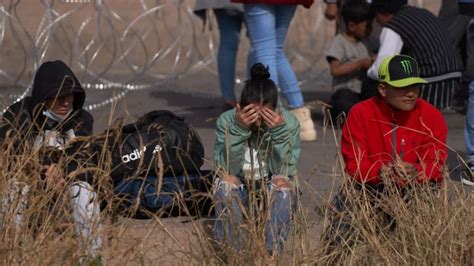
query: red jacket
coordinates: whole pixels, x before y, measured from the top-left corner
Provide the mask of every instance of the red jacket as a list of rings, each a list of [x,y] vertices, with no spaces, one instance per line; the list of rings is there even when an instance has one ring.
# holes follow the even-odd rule
[[[254,4],[267,4],[280,5],[284,5],[288,4],[291,5],[295,5],[300,4],[307,8],[308,8],[313,4],[314,0],[232,0],[230,1],[235,3]]]
[[[393,111],[381,97],[373,97],[354,106],[351,110],[343,129],[341,144],[342,153],[346,166],[346,172],[359,182],[366,182],[373,185],[380,183],[380,170],[383,165],[392,162],[392,155],[398,155],[403,161],[413,164],[418,170],[418,182],[431,181],[440,182],[444,179],[442,171],[447,155],[446,141],[447,133],[447,125],[441,113],[433,106],[421,99],[417,100],[414,110],[408,112],[400,111]],[[396,151],[392,151],[392,139],[396,139]]]

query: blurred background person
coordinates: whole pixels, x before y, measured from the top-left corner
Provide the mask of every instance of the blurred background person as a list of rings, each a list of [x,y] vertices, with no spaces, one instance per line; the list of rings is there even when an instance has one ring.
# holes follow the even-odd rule
[[[363,80],[365,79],[367,70],[371,65],[373,61],[368,50],[366,39],[370,33],[372,20],[372,16],[370,12],[370,5],[366,2],[362,0],[347,1],[342,7],[341,16],[345,24],[344,31],[338,34],[332,42],[326,57],[327,60],[330,65],[330,71],[333,78],[332,85],[334,93],[331,97],[331,113],[332,119],[334,122],[341,112],[348,114],[352,106],[362,100],[360,95]]]
[[[474,168],[474,72],[473,74],[474,68],[474,1],[470,0],[459,0],[459,9],[461,14],[464,15],[470,16],[470,20],[467,27],[466,42],[466,50],[467,58],[466,63],[467,69],[465,73],[464,78],[469,85],[469,93],[467,109],[467,113],[464,133],[468,166],[470,171],[465,175],[462,176],[461,181],[467,185],[474,186],[474,180],[473,176]]]
[[[294,71],[285,54],[284,48],[286,38],[290,24],[294,16],[297,6],[300,4],[308,8],[313,4],[313,0],[232,0],[232,2],[244,3],[244,14],[252,46],[255,51],[256,62],[261,63],[269,67],[270,74],[272,79],[280,89],[287,102],[289,107],[300,123],[300,136],[302,141],[314,141],[318,137],[311,116],[310,109],[304,105],[303,96]]]
[[[445,26],[448,33],[455,45],[462,61],[465,67],[461,81],[454,93],[452,101],[451,108],[461,114],[466,114],[467,110],[468,95],[469,95],[468,89],[470,80],[472,80],[474,75],[473,60],[472,56],[469,56],[468,49],[472,49],[474,43],[467,38],[468,34],[468,26],[471,19],[470,16],[461,14],[458,5],[452,3],[452,0],[443,0],[441,6],[438,16],[444,26]]]
[[[427,10],[407,5],[407,0],[373,0],[371,6],[377,21],[383,28],[380,38],[380,48],[376,59],[374,63],[367,73],[368,77],[374,81],[378,78],[378,69],[383,59],[387,57],[402,53],[413,57],[420,64],[420,76],[429,82],[422,85],[421,92],[421,97],[440,109],[450,108],[454,91],[457,87],[462,75],[463,65],[452,41],[441,21]],[[367,90],[366,97],[374,96],[377,92],[374,87],[368,86],[363,88]]]

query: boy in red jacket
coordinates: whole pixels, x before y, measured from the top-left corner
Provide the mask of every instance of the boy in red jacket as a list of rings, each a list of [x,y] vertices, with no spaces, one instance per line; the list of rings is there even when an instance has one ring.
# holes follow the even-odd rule
[[[396,222],[391,216],[376,206],[376,198],[384,197],[387,192],[387,187],[396,187],[400,192],[396,193],[402,197],[415,185],[432,185],[436,188],[443,180],[443,169],[447,155],[446,141],[447,133],[446,123],[441,113],[433,106],[424,100],[419,98],[420,92],[420,85],[427,82],[419,77],[418,63],[411,57],[404,55],[396,55],[384,59],[378,70],[379,83],[377,88],[379,95],[359,103],[351,109],[343,129],[341,144],[342,153],[347,173],[353,181],[356,194],[363,195],[369,195],[369,204],[374,207],[388,227],[393,230]],[[330,225],[324,236],[326,243],[326,253],[331,253],[334,248],[343,244],[352,245],[351,234],[352,230],[351,219],[347,213],[352,211],[350,196],[341,190],[335,197],[331,206]]]
[[[420,92],[420,85],[428,82],[418,77],[418,64],[413,58],[403,55],[396,55],[385,59],[379,69],[379,84],[377,88],[380,95],[355,105],[349,114],[343,130],[341,148],[347,172],[357,182],[373,186],[380,185],[381,181],[380,177],[381,171],[387,171],[396,172],[400,170],[407,172],[417,173],[413,176],[415,180],[405,180],[393,175],[393,181],[399,186],[405,186],[407,182],[415,182],[420,183],[433,182],[438,183],[443,180],[442,170],[447,156],[446,140],[447,134],[447,126],[441,113],[433,106],[424,100],[419,98]],[[395,169],[401,167],[405,169]]]

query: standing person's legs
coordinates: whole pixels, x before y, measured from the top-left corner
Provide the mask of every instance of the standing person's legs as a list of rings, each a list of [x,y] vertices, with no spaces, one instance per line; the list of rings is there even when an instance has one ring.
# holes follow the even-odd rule
[[[265,227],[266,243],[267,250],[273,253],[275,251],[281,252],[283,249],[283,245],[288,236],[291,225],[292,216],[296,208],[296,196],[294,191],[289,184],[287,180],[287,185],[280,185],[270,182],[268,186],[269,193],[269,216]]]
[[[270,77],[281,90],[294,114],[298,120],[300,125],[300,137],[302,141],[315,141],[317,136],[311,116],[309,108],[303,106],[303,99],[295,74],[284,53],[284,43],[288,30],[289,25],[294,14],[296,6],[288,5],[244,4],[244,11],[252,46],[255,51],[256,62],[259,62],[269,67]]]
[[[233,246],[236,250],[240,250],[242,247],[242,241],[240,232],[240,228],[242,217],[242,208],[247,207],[247,193],[243,185],[238,185],[224,181],[219,178],[216,178],[214,184],[214,194],[213,192],[214,199],[216,220],[215,227],[215,231],[217,240],[222,243],[223,242]]]
[[[235,78],[236,60],[240,38],[241,27],[243,23],[243,15],[231,15],[224,9],[214,9],[214,11],[218,24],[220,35],[220,40],[217,58],[217,64],[219,77],[219,81],[222,95],[226,103],[232,105],[236,105],[236,99],[234,91]]]
[[[77,234],[82,238],[82,244],[90,256],[95,257],[97,256],[102,243],[100,235],[100,209],[97,195],[92,187],[89,183],[82,181],[71,183],[69,189],[71,200],[71,205]]]
[[[277,50],[276,45],[276,35],[275,6],[263,4],[245,4],[244,9],[245,17],[251,42],[251,45],[255,52],[256,63],[261,63],[269,67],[270,77],[275,83],[279,87],[279,80],[276,62],[276,54]]]
[[[465,75],[471,80],[469,86],[468,108],[466,117],[466,121],[464,130],[465,144],[466,145],[467,161],[472,172],[474,169],[474,19],[471,20],[468,26],[467,35],[467,41],[466,45],[467,53],[467,58],[466,62],[467,68]],[[473,177],[474,173],[470,172],[468,176],[463,176],[462,181],[464,184],[474,186],[474,179]]]
[[[294,109],[302,107],[304,103],[302,94],[295,74],[290,63],[289,63],[285,53],[285,42],[289,27],[297,7],[296,5],[279,5],[275,7],[276,49],[276,63],[280,87],[283,95],[287,101],[290,109]]]
[[[466,160],[470,169],[471,173],[465,173],[468,175],[462,177],[461,181],[467,185],[474,186],[474,177],[473,179],[474,171],[474,81],[471,81],[469,85],[469,89],[468,108],[465,123],[464,132],[464,136],[466,148]]]

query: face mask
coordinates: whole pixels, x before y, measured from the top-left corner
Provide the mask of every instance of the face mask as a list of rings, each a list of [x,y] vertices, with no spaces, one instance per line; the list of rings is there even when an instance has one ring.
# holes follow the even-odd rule
[[[63,121],[71,114],[73,110],[71,109],[66,115],[62,116],[55,113],[49,109],[47,110],[42,112],[43,115],[54,121],[59,122],[59,123]]]

